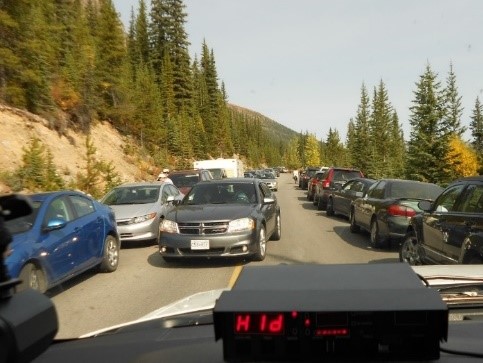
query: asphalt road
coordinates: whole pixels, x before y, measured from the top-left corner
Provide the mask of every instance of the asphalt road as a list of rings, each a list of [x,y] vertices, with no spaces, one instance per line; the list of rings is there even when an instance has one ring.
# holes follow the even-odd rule
[[[166,264],[158,255],[156,246],[124,246],[121,251],[119,268],[116,272],[107,274],[88,272],[48,292],[56,307],[59,319],[60,328],[56,338],[72,338],[92,331],[138,318],[160,307],[197,292],[229,286],[241,266],[255,263],[262,265],[311,263],[324,264],[347,263],[374,263],[398,261],[396,248],[385,250],[374,250],[369,246],[367,234],[351,234],[348,221],[339,217],[327,217],[323,211],[319,211],[307,200],[305,191],[300,190],[291,178],[291,174],[281,174],[279,181],[278,199],[281,206],[282,228],[282,237],[280,241],[270,241],[267,245],[267,257],[263,262],[231,261],[217,261],[213,260],[174,264]]]

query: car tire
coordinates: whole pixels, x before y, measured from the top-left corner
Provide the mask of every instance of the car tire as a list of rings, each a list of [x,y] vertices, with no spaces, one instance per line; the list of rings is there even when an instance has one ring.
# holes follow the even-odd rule
[[[326,215],[329,216],[334,216],[333,203],[333,199],[329,197],[327,202],[326,211]]]
[[[317,210],[324,210],[324,208],[322,204],[322,198],[319,196],[317,204]]]
[[[26,290],[24,289],[30,288],[38,291],[42,293],[46,291],[47,287],[47,283],[44,272],[33,263],[28,263],[22,268],[20,272],[19,277],[23,282],[19,285],[19,291]]]
[[[370,229],[370,242],[372,247],[375,248],[381,248],[385,246],[384,242],[381,237],[379,232],[379,228],[376,217],[375,219],[374,217],[371,222]]]
[[[270,239],[273,240],[277,241],[281,239],[281,217],[279,212],[276,217],[276,222],[275,229]]]
[[[399,253],[399,258],[400,262],[407,262],[408,264],[413,266],[418,265],[422,265],[422,259],[419,253],[418,248],[417,238],[413,231],[408,232],[400,246]]]
[[[115,237],[108,235],[105,240],[104,245],[103,257],[102,261],[100,265],[100,272],[113,272],[117,269],[119,262],[119,252],[120,248],[119,243]]]
[[[263,225],[260,230],[258,238],[256,247],[256,251],[253,260],[256,261],[262,261],[265,259],[266,251],[266,233],[265,228]]]
[[[358,233],[360,231],[360,227],[356,224],[355,217],[355,212],[353,208],[352,208],[349,215],[350,225],[349,230],[350,228],[350,232],[354,233]]]

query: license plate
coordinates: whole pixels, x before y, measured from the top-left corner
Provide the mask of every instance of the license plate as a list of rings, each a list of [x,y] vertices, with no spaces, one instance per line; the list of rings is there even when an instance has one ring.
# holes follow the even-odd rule
[[[194,250],[208,250],[209,248],[209,240],[191,240],[191,249]]]

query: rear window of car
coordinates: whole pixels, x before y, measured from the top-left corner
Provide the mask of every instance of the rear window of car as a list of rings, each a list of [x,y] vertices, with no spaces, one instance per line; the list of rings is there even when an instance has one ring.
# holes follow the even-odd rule
[[[172,180],[173,184],[179,188],[182,187],[191,187],[197,183],[200,179],[199,175],[197,174],[170,174],[169,177]]]
[[[442,188],[434,184],[428,183],[397,182],[393,182],[388,192],[388,197],[393,198],[409,198],[414,199],[435,200],[441,192]]]
[[[33,201],[31,204],[33,209],[32,213],[26,216],[25,216],[7,221],[5,221],[5,225],[8,230],[11,234],[16,234],[25,232],[29,230],[33,227],[34,222],[37,217],[42,202],[38,201]]]
[[[354,178],[361,177],[361,175],[360,171],[342,170],[334,170],[333,179],[333,181],[347,181]]]

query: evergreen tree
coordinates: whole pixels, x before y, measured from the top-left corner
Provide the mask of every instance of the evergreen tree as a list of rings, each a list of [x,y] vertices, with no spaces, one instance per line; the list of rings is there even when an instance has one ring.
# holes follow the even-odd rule
[[[326,157],[327,165],[336,166],[346,166],[345,150],[344,146],[341,141],[338,131],[335,129],[329,128],[327,139],[325,145],[325,153]]]
[[[391,123],[389,126],[389,133],[388,154],[389,160],[387,172],[387,177],[392,178],[404,178],[405,174],[405,167],[406,145],[404,139],[404,135],[396,111],[394,111],[391,118]]]
[[[351,144],[351,159],[354,166],[356,166],[362,170],[364,174],[367,174],[369,170],[369,165],[368,150],[372,150],[372,140],[369,126],[370,112],[370,100],[365,85],[362,83],[361,90],[361,97],[354,123],[354,141],[352,146]]]
[[[372,103],[372,111],[369,120],[370,141],[369,154],[368,174],[377,179],[390,176],[390,159],[389,155],[390,149],[390,128],[392,121],[393,110],[391,104],[389,103],[387,91],[382,80],[381,80],[378,87],[374,89],[374,95]]]
[[[424,72],[416,84],[417,89],[414,94],[413,106],[410,107],[411,113],[410,118],[411,130],[410,139],[408,144],[407,165],[407,178],[412,179],[436,183],[442,183],[449,182],[451,178],[448,174],[449,168],[446,161],[446,155],[448,148],[448,139],[451,132],[446,129],[443,119],[445,115],[444,96],[442,92],[436,75],[428,64]]]
[[[113,108],[117,107],[120,99],[119,88],[121,81],[119,77],[123,74],[122,70],[126,57],[125,38],[122,25],[113,5],[111,0],[99,0],[99,11],[96,35],[96,74],[98,81],[98,90],[99,94],[102,98],[102,103],[99,107],[99,111],[105,118],[109,118],[113,117]]]
[[[479,161],[479,174],[483,176],[483,106],[480,102],[478,96],[476,99],[474,108],[472,112],[470,126],[471,134],[473,138],[471,143],[475,151]]]
[[[463,112],[463,108],[461,102],[462,97],[459,95],[456,82],[456,76],[453,70],[453,65],[454,64],[450,63],[450,68],[446,83],[446,87],[444,92],[445,110],[444,123],[444,127],[456,135],[461,136],[465,132],[465,128],[461,126],[461,119]]]
[[[192,80],[190,70],[190,61],[188,49],[189,44],[187,34],[184,27],[186,20],[185,6],[181,0],[152,0],[151,5],[150,42],[152,51],[151,56],[155,72],[162,74],[165,57],[165,52],[169,56],[173,74],[173,87],[176,107],[179,112],[182,109],[191,110],[192,94]]]

